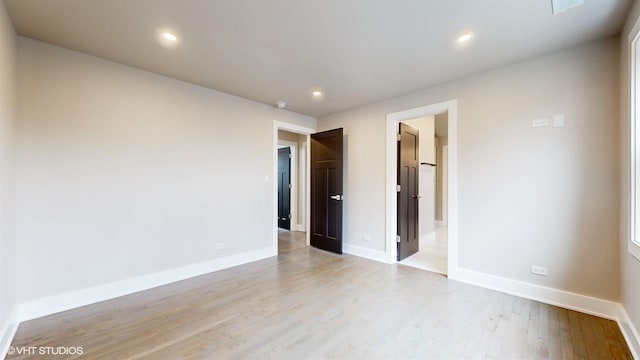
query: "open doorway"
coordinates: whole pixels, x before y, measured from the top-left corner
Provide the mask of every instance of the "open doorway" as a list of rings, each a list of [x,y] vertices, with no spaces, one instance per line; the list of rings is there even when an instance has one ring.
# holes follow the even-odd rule
[[[278,195],[277,199],[278,205],[278,226],[279,230],[295,231],[299,225],[297,213],[299,192],[297,186],[301,176],[298,172],[298,153],[297,149],[306,144],[298,141],[282,140],[286,137],[293,137],[294,139],[298,136],[280,129],[278,137],[278,169],[276,182],[277,182]]]
[[[398,138],[401,123],[412,123],[416,126],[414,119],[431,118],[431,131],[427,125],[421,137],[430,138],[430,151],[433,155],[423,155],[419,165],[420,185],[419,193],[414,194],[420,197],[422,218],[419,223],[420,233],[419,251],[414,256],[415,263],[422,263],[420,257],[428,257],[435,261],[435,267],[428,265],[419,267],[445,274],[454,279],[457,266],[457,153],[457,100],[444,102],[390,114],[387,115],[387,207],[386,214],[387,234],[386,251],[389,262],[398,262],[399,219],[398,172],[399,159]],[[410,255],[402,263],[412,260]]]
[[[443,156],[443,146],[446,147],[448,143],[448,112],[422,117],[401,122],[401,128],[405,123],[419,130],[419,165],[418,169],[419,179],[419,200],[418,209],[419,233],[417,251],[408,256],[402,257],[400,251],[397,258],[402,264],[446,275],[448,258],[448,230],[446,226],[446,216],[442,219],[447,207],[446,184],[447,156]],[[402,205],[399,203],[398,218],[403,220]],[[403,151],[399,148],[401,160]],[[399,227],[400,233],[403,228]]]
[[[273,137],[273,200],[273,246],[274,254],[284,251],[289,251],[309,244],[308,230],[309,218],[309,176],[308,172],[309,156],[308,146],[309,142],[309,134],[315,133],[314,129],[302,127],[288,123],[274,122]],[[285,157],[289,160],[284,165],[289,169],[288,174],[282,174],[283,161]]]

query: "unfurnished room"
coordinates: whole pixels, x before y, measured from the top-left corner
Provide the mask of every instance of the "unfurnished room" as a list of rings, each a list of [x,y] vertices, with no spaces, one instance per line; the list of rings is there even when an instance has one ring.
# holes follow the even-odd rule
[[[10,359],[640,359],[640,4],[633,0],[0,0],[0,357]]]

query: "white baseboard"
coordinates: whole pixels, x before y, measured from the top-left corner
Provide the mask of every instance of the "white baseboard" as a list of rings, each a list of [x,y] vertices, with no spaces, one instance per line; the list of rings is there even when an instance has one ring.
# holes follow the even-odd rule
[[[459,268],[455,272],[455,278],[454,280],[502,292],[537,301],[609,319],[614,320],[618,320],[619,314],[619,304],[615,302],[555,289],[515,280],[477,272],[465,269]]]
[[[4,359],[16,333],[19,324],[18,317],[18,307],[15,305],[8,318],[5,322],[0,329],[0,358]]]
[[[18,318],[21,322],[92,304],[146,290],[171,283],[259,260],[277,255],[273,248],[271,247],[227,257],[189,265],[177,268],[133,278],[57,295],[20,304]]]
[[[388,255],[383,251],[367,248],[347,243],[343,243],[343,252],[348,254],[365,258],[385,263],[389,263],[388,259]]]
[[[618,323],[621,331],[631,351],[632,355],[635,359],[640,359],[640,334],[628,315],[624,307],[620,304],[619,309]]]
[[[302,224],[296,224],[292,226],[292,231],[303,232],[307,231],[306,230],[304,225]]]
[[[447,227],[447,222],[445,221],[440,220],[436,220],[436,227]]]

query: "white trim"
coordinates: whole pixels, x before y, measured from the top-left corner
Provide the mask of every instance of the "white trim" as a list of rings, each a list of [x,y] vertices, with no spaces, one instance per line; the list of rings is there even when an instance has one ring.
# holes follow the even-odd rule
[[[481,287],[498,291],[517,296],[589,314],[613,320],[617,320],[619,315],[619,304],[611,301],[596,298],[547,287],[542,286],[470,270],[459,268],[456,280],[462,282]]]
[[[18,308],[19,307],[15,306],[9,314],[8,318],[3,325],[0,331],[0,358],[4,359],[7,355],[7,352],[13,340],[19,325],[18,316]]]
[[[305,194],[306,198],[305,215],[305,223],[306,241],[306,245],[310,247],[311,230],[310,232],[311,224],[311,184],[311,141],[310,135],[312,134],[307,134],[306,148],[305,152],[306,156],[306,160],[305,164],[306,170],[305,178],[306,182],[305,186],[306,186]]]
[[[297,163],[298,157],[298,143],[290,141],[278,139],[278,145],[285,145],[290,148],[290,182],[291,186],[290,191],[290,231],[296,231],[295,228],[297,223],[298,213],[297,215],[298,197],[298,167]],[[277,185],[277,181],[273,180],[275,181]]]
[[[19,321],[25,321],[88,305],[122,296],[127,295],[198,276],[271,257],[277,255],[271,247],[231,256],[194,264],[124,280],[52,296],[20,304],[18,314]]]
[[[637,329],[632,322],[625,309],[622,305],[619,305],[618,324],[627,344],[629,347],[631,352],[634,359],[640,359],[640,334]]]
[[[448,194],[447,214],[448,228],[448,278],[455,280],[457,276],[458,260],[458,239],[457,235],[458,217],[457,189],[457,99],[447,101],[394,113],[387,114],[386,169],[386,244],[385,252],[388,263],[397,263],[396,235],[397,231],[397,200],[396,187],[397,177],[396,173],[397,163],[397,137],[399,122],[406,120],[448,112],[448,176],[447,180]]]
[[[307,135],[307,144],[309,144],[309,135],[317,131],[314,129],[279,121],[273,121],[272,142],[272,172],[271,176],[272,182],[272,217],[273,221],[272,230],[272,247],[276,255],[278,252],[278,238],[277,215],[277,181],[273,181],[277,175],[277,159],[278,131],[279,129],[300,134]],[[309,226],[310,220],[310,198],[309,191],[310,187],[309,168],[308,164],[310,163],[310,151],[307,151],[306,182],[305,187],[306,185],[306,222],[305,226],[306,228],[307,246],[310,242]]]
[[[630,76],[629,87],[629,177],[629,233],[627,241],[627,249],[636,259],[640,260],[640,239],[637,239],[638,224],[636,224],[638,208],[636,208],[637,195],[636,182],[637,184],[636,163],[637,143],[636,139],[638,135],[637,130],[636,121],[638,117],[637,94],[636,87],[640,85],[636,63],[638,60],[636,56],[636,49],[640,41],[640,21],[637,21],[630,32],[628,40],[629,44],[629,72]]]
[[[441,190],[441,200],[442,222],[442,226],[447,226],[448,222],[448,174],[448,169],[449,165],[448,160],[448,145],[442,145],[442,154],[441,175],[443,182]]]
[[[356,256],[373,260],[385,263],[389,263],[387,255],[384,251],[376,250],[346,243],[343,243],[343,251],[344,253]]]

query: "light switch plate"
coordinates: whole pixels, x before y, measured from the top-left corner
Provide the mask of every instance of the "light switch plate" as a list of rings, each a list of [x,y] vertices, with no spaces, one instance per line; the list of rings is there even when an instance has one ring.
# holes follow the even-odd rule
[[[558,114],[553,116],[553,127],[564,127],[564,114]]]

